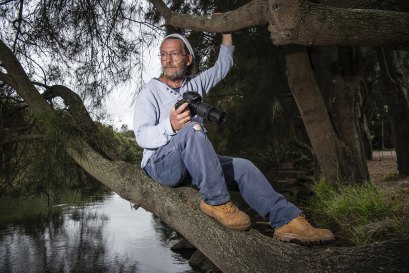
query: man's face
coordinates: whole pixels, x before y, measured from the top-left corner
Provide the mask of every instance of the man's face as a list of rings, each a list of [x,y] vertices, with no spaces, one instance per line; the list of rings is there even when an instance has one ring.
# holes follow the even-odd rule
[[[162,44],[160,50],[160,54],[162,55],[161,60],[162,69],[164,77],[170,80],[174,80],[183,79],[185,76],[187,67],[191,63],[192,59],[191,55],[185,53],[183,41],[179,39],[166,39]]]

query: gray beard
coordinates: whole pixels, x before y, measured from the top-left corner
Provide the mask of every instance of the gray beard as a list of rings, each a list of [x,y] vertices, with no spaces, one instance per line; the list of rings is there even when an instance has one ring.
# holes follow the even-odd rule
[[[186,73],[186,68],[187,70],[186,66],[184,69],[180,70],[177,71],[171,74],[166,74],[164,73],[164,69],[162,69],[162,73],[164,77],[168,79],[173,81],[174,80],[179,80],[184,78]]]

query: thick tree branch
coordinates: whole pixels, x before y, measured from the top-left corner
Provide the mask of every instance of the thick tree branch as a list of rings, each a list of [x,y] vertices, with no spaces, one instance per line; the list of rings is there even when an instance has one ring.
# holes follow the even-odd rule
[[[95,124],[91,118],[82,101],[80,96],[67,87],[60,85],[55,85],[53,86],[47,86],[46,91],[42,94],[43,98],[48,99],[52,99],[57,97],[61,97],[63,99],[64,103],[67,107],[72,116],[75,120],[77,124],[87,131],[93,131],[98,129]]]
[[[196,30],[215,32],[222,32],[233,31],[256,25],[263,25],[269,22],[269,28],[274,45],[292,44],[307,45],[343,45],[394,46],[407,47],[409,43],[409,13],[379,10],[346,9],[327,6],[300,0],[254,0],[235,10],[216,16],[199,16],[180,14],[170,11],[162,0],[149,0],[165,19],[166,24]]]
[[[295,15],[300,19],[297,29],[293,31],[294,35],[288,36],[284,26],[284,35],[280,33],[283,29],[279,27],[277,32],[272,31],[272,36],[276,44],[282,44],[295,43],[305,45],[355,45],[378,46],[385,45],[394,46],[398,45],[405,46],[409,45],[409,13],[375,10],[359,10],[335,8],[316,4],[309,3],[301,7],[300,13]],[[280,16],[279,10],[276,16]],[[285,9],[282,13],[286,13]]]
[[[12,83],[11,85],[31,108],[36,116],[39,117],[50,115],[52,113],[51,108],[44,99],[43,99],[38,91],[31,82],[28,77],[21,65],[10,49],[6,46],[2,40],[0,40],[0,60],[7,72],[9,79]]]
[[[363,9],[378,9],[393,10],[391,9],[395,4],[396,6],[396,1],[394,0],[340,0],[319,0],[318,3],[329,6],[334,7],[344,8]]]
[[[106,156],[112,160],[119,160],[119,156],[112,147],[106,143],[99,141],[99,138],[97,137],[99,130],[97,126],[92,119],[85,107],[79,95],[67,87],[60,85],[56,85],[52,86],[46,86],[47,90],[41,95],[46,99],[51,99],[57,97],[62,98],[70,113],[77,127],[82,131],[84,136],[88,136],[89,140],[92,144],[95,147]]]
[[[149,0],[164,18],[166,24],[180,27],[189,28],[193,30],[199,30],[211,32],[227,32],[234,31],[253,26],[264,25],[268,23],[266,19],[267,1],[263,0],[254,0],[243,6],[235,10],[218,15],[199,16],[191,15],[179,14],[170,10],[164,3],[162,0]]]

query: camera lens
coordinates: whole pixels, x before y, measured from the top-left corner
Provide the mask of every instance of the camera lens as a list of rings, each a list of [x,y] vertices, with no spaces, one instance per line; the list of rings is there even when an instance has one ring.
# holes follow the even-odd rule
[[[183,94],[183,99],[179,101],[174,105],[176,109],[182,104],[187,101],[188,107],[190,111],[192,116],[198,115],[199,116],[210,121],[215,122],[219,124],[223,122],[225,118],[225,113],[217,110],[216,108],[202,101],[202,97],[196,92],[188,91]]]
[[[224,121],[225,113],[220,111],[216,110],[216,108],[204,102],[200,102],[194,105],[195,111],[194,111],[197,115],[202,117],[210,121],[215,122],[218,124],[222,123]]]
[[[223,112],[218,111],[215,109],[211,109],[208,114],[208,118],[209,120],[217,123],[218,124],[222,123],[223,122],[225,117],[225,113]]]

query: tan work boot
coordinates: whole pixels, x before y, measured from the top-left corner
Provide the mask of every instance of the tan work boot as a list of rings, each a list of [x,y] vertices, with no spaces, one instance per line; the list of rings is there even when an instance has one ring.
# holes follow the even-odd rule
[[[304,215],[299,215],[287,224],[275,230],[273,238],[286,242],[298,241],[304,243],[317,243],[333,241],[334,237],[333,233],[327,229],[323,229],[315,228],[306,220]]]
[[[200,203],[200,207],[203,212],[219,221],[223,225],[232,229],[244,231],[249,229],[251,224],[249,216],[245,213],[241,211],[230,201],[224,204],[215,206],[206,204],[203,200]]]

